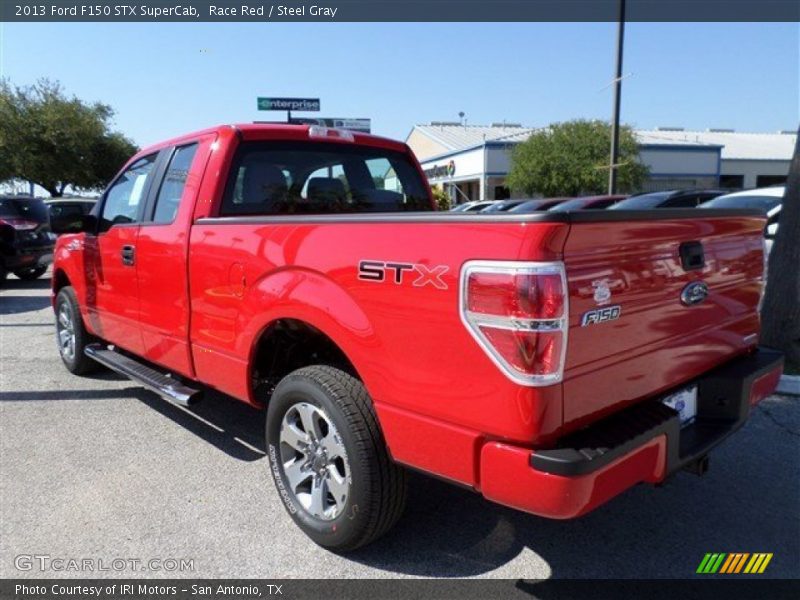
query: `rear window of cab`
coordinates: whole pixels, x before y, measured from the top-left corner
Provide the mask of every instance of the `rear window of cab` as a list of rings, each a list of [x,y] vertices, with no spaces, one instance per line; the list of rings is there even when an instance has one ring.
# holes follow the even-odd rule
[[[424,182],[417,168],[409,156],[401,152],[364,146],[352,146],[341,143],[310,142],[244,142],[237,151],[226,188],[221,211],[221,216],[242,215],[328,214],[380,212],[431,211],[433,207]]]

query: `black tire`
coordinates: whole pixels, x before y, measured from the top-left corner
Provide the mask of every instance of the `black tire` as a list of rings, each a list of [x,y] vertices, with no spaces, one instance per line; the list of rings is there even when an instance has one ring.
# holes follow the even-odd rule
[[[267,446],[273,480],[286,509],[303,532],[319,545],[337,552],[350,551],[374,541],[388,531],[400,517],[406,504],[406,471],[391,460],[369,396],[360,380],[341,370],[327,366],[311,366],[299,369],[286,376],[277,386],[269,402],[266,421]],[[301,404],[309,404],[322,410],[338,432],[336,439],[345,449],[344,459],[349,465],[349,487],[340,512],[331,518],[325,519],[315,516],[305,508],[291,486],[285,472],[283,453],[292,451],[281,439],[281,425],[294,409]]]
[[[47,271],[47,266],[38,266],[13,272],[20,279],[26,281],[32,281],[37,279]]]
[[[95,341],[91,335],[87,332],[82,321],[76,294],[72,287],[66,286],[59,291],[56,300],[55,312],[56,316],[56,340],[62,361],[68,370],[75,375],[85,375],[98,369],[100,365],[85,355],[84,350],[87,345]],[[74,338],[72,345],[72,352],[68,352],[66,347],[62,342],[62,333],[67,327],[63,320],[62,311],[66,311],[70,321]]]
[[[5,283],[8,273],[4,265],[0,264],[0,286],[1,286]]]

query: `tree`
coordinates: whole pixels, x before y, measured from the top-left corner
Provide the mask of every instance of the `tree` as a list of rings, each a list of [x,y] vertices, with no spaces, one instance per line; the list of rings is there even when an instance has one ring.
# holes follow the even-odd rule
[[[800,163],[800,128],[799,130],[783,200],[778,231],[769,257],[767,287],[762,309],[762,324],[761,341],[764,345],[778,349],[785,353],[787,366],[796,370],[800,367],[800,266]]]
[[[120,133],[111,130],[111,122],[114,112],[109,105],[99,103],[87,104],[75,97],[67,97],[59,84],[48,80],[41,80],[34,85],[27,87],[13,87],[6,81],[0,81],[0,181],[11,179],[24,179],[40,185],[53,196],[62,196],[68,185],[78,189],[94,189],[104,187],[123,164],[137,149],[133,143]]]
[[[562,123],[554,124],[531,135],[529,139],[517,145],[511,153],[511,167],[507,180],[508,187],[528,195],[539,193],[547,197],[605,193],[607,189],[611,133],[610,124],[599,120],[576,120]],[[618,173],[618,186],[621,191],[636,191],[648,176],[648,168],[639,162],[639,149],[631,128],[624,125],[620,130],[620,151]]]
[[[431,188],[432,194],[436,204],[437,210],[444,211],[449,210],[451,207],[449,195],[447,193],[440,185],[432,185]]]

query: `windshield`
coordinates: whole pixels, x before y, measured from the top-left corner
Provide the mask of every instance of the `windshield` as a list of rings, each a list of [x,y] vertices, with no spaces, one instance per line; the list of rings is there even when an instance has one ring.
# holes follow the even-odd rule
[[[384,149],[338,143],[280,142],[245,143],[238,151],[227,187],[222,209],[222,215],[262,215],[421,211],[433,211],[433,205],[418,169],[406,154]]]
[[[543,199],[525,201],[509,210],[512,212],[525,212],[529,211],[538,210],[542,208],[547,202]]]
[[[782,197],[775,196],[737,195],[728,195],[726,196],[720,196],[700,205],[701,208],[730,208],[757,209],[766,213],[782,203]]]
[[[640,209],[656,208],[663,202],[667,200],[674,192],[656,192],[632,197],[621,201],[609,207],[608,210],[617,210]]]
[[[42,200],[29,198],[23,199],[0,198],[0,217],[10,217],[24,219],[41,223],[46,223],[49,221],[48,212],[46,206]]]

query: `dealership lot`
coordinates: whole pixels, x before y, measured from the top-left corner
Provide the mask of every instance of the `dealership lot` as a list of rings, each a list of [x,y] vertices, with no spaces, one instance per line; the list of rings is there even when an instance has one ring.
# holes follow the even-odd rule
[[[639,486],[585,518],[567,523],[545,520],[488,503],[475,494],[420,475],[413,476],[407,512],[393,531],[376,543],[344,558],[316,547],[288,518],[274,490],[263,451],[262,414],[221,395],[211,395],[191,411],[176,407],[106,371],[87,379],[70,376],[62,366],[55,346],[47,279],[24,283],[11,276],[0,292],[0,577],[123,575],[228,577],[395,577],[399,576],[544,578],[549,577],[691,577],[706,552],[772,552],[769,577],[800,577],[800,400],[775,395],[763,403],[743,430],[711,455],[711,470],[703,479],[682,472],[662,488]],[[54,558],[102,561],[107,565],[116,558],[193,560],[194,570],[166,573],[158,570],[92,572],[17,570],[15,556],[44,554]]]

